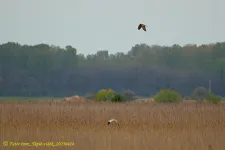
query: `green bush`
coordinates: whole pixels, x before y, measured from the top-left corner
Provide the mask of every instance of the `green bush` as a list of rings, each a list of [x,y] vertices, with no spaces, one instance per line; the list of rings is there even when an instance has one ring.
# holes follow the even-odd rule
[[[222,99],[221,98],[221,97],[214,94],[209,94],[206,99],[207,102],[211,103],[216,104],[220,103]]]
[[[177,92],[173,90],[169,89],[165,89],[161,90],[153,97],[156,103],[157,102],[178,102],[182,100],[182,99],[181,95]]]
[[[98,92],[94,97],[95,97],[94,100],[97,101],[105,101],[112,100],[110,99],[114,96],[115,92],[114,90],[110,89],[103,89],[99,91]]]
[[[119,94],[114,94],[111,99],[111,102],[124,102],[125,101],[125,97],[123,95]]]
[[[192,95],[192,99],[195,100],[205,100],[209,94],[208,88],[207,90],[205,87],[199,87],[195,89],[194,88]]]

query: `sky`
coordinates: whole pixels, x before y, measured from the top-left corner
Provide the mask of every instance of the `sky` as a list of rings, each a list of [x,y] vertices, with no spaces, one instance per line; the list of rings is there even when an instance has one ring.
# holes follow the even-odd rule
[[[100,50],[107,50],[111,53],[122,52],[127,52],[136,44],[144,43],[150,45],[166,45],[170,46],[174,44],[178,44],[182,46],[186,44],[205,44],[225,41],[225,1],[221,0],[0,0],[0,43],[13,42],[17,42],[21,44],[34,45],[42,43],[63,47],[70,45],[77,49],[78,53],[87,54],[93,54]],[[143,23],[147,25],[147,32],[137,30],[138,23]]]

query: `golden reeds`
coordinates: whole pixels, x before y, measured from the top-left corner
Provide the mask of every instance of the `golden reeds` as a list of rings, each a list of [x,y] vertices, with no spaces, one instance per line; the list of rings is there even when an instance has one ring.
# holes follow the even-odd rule
[[[225,146],[225,104],[216,105],[210,104],[187,103],[175,104],[159,104],[155,103],[139,104],[109,104],[105,103],[99,104],[83,104],[52,102],[1,102],[0,107],[0,123],[1,127],[0,132],[0,142],[6,141],[13,142],[58,142],[75,142],[74,146],[53,147],[47,146],[36,147],[18,146],[11,147],[10,149],[22,150],[33,149],[40,149],[45,150],[49,149],[72,150],[208,150],[224,150]],[[113,117],[119,121],[120,126],[108,126],[107,121]],[[0,145],[0,149],[3,149],[3,145]]]

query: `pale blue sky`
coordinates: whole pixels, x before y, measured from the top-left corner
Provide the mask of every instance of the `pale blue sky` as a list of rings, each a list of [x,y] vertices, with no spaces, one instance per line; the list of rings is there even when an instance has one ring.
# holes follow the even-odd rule
[[[225,41],[225,2],[222,0],[0,0],[0,42],[3,43],[10,41],[31,45],[43,43],[64,47],[69,44],[78,49],[78,53],[84,53],[82,54],[94,53],[101,49],[109,50],[110,53],[121,52],[127,52],[136,44],[145,43],[151,45],[155,44],[162,45],[167,45],[178,44],[182,45],[192,43],[201,44]],[[147,32],[137,30],[138,23],[144,23],[148,25]]]

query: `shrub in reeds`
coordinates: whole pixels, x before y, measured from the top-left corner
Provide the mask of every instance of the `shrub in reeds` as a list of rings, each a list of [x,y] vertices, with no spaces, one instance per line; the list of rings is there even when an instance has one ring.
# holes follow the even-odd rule
[[[182,99],[181,95],[177,92],[173,90],[169,89],[163,89],[159,91],[154,97],[155,102],[164,102],[162,103],[166,102],[170,102],[168,103],[175,102],[180,102]]]

